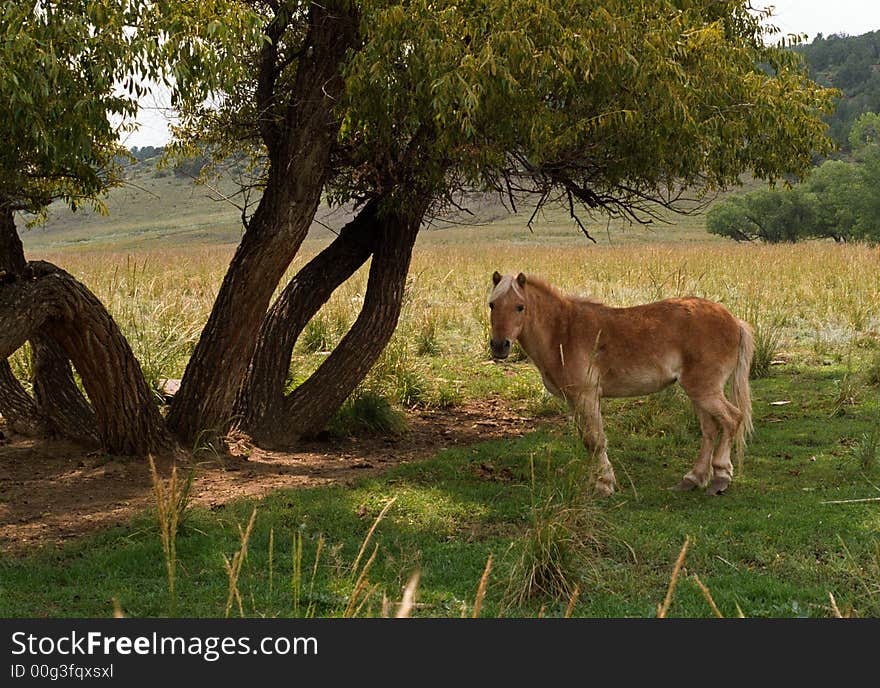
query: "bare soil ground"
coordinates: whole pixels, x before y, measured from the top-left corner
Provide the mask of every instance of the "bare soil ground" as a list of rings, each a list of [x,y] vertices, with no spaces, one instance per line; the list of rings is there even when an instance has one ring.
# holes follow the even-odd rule
[[[303,443],[295,452],[271,452],[253,448],[245,459],[237,446],[228,457],[199,457],[192,492],[193,503],[210,508],[240,497],[260,497],[274,490],[348,482],[363,476],[378,473],[393,466],[430,457],[443,448],[520,435],[533,429],[539,422],[507,410],[490,398],[447,410],[414,412],[409,417],[410,431],[401,437],[336,438]],[[128,520],[135,514],[148,508],[153,500],[149,466],[146,460],[121,459],[86,451],[70,443],[29,439],[11,436],[0,426],[6,437],[0,441],[0,549],[14,555],[24,555],[43,546],[57,546],[70,539]],[[170,469],[171,459],[160,461],[159,471],[166,475]]]

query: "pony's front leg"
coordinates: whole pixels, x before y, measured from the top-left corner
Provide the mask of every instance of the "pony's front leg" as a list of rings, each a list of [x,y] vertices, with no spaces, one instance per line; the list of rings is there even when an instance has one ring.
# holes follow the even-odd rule
[[[615,475],[607,454],[607,442],[603,427],[598,394],[586,394],[579,399],[575,409],[575,417],[579,433],[589,457],[596,460],[596,473],[595,492],[601,496],[610,496],[615,491],[616,483]]]

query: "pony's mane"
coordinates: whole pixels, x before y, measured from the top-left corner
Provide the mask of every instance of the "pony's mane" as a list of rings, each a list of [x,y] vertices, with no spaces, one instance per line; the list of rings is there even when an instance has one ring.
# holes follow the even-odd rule
[[[489,297],[489,302],[491,303],[502,296],[508,291],[512,289],[516,295],[522,298],[523,296],[522,291],[514,275],[504,275],[498,283],[493,289]]]
[[[566,300],[578,303],[585,303],[601,305],[602,302],[590,297],[586,297],[568,294],[563,293],[561,290],[539,277],[527,275],[527,284],[530,288],[534,288],[552,297]]]

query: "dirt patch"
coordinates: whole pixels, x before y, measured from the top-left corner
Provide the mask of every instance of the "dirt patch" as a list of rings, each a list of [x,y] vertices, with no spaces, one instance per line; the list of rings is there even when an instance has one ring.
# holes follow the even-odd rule
[[[280,488],[298,488],[345,482],[367,475],[375,474],[399,464],[427,458],[444,448],[521,435],[543,424],[558,422],[562,419],[535,420],[504,409],[502,405],[490,398],[443,411],[426,411],[409,414],[410,431],[402,437],[337,438],[303,443],[295,452],[273,452],[253,449],[247,458],[239,455],[199,461],[192,492],[195,504],[210,507],[241,497],[259,497]],[[11,438],[0,443],[0,549],[19,556],[46,545],[53,545],[122,522],[149,507],[153,496],[148,464],[144,461],[110,459],[68,443]],[[164,461],[159,469],[167,474],[171,462]]]

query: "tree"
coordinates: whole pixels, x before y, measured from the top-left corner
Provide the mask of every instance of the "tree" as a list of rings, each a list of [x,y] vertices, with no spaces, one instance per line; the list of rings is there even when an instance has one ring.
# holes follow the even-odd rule
[[[742,241],[761,240],[769,242],[796,241],[811,238],[831,238],[838,242],[854,240],[880,241],[880,117],[873,113],[866,113],[859,118],[849,135],[855,161],[828,160],[812,170],[803,182],[789,190],[759,191],[733,196],[715,205],[706,216],[708,232]]]
[[[136,40],[150,66],[124,56],[120,68],[149,71],[168,64],[174,102],[182,112],[179,152],[208,151],[215,161],[245,151],[258,178],[259,202],[241,207],[245,230],[168,414],[166,427],[185,443],[206,433],[221,437],[234,422],[261,442],[280,446],[319,430],[367,372],[391,336],[399,316],[413,244],[423,219],[470,188],[501,192],[511,204],[565,202],[576,222],[579,213],[608,212],[647,222],[660,206],[679,210],[684,188],[698,194],[734,183],[746,169],[768,180],[808,170],[812,154],[829,150],[820,116],[830,105],[831,93],[811,83],[793,54],[765,45],[761,21],[745,1],[591,0],[574,3],[483,0],[461,3],[418,0],[402,3],[356,0],[244,2],[216,0],[212,2],[151,2],[137,18]],[[102,366],[132,370],[123,346],[92,317],[98,307],[74,289],[69,277],[53,267],[31,265],[25,279],[1,287],[0,314],[14,326],[0,338],[0,356],[38,329],[54,335],[86,379],[94,370],[69,328],[80,320],[113,344]],[[296,336],[333,291],[370,258],[370,275],[362,312],[339,345],[312,377],[286,397],[282,389]],[[271,299],[302,241],[322,196],[334,204],[353,203],[357,215],[333,243],[292,278],[270,309]],[[121,450],[136,451],[157,442],[162,430],[127,414],[117,426],[138,442],[112,441]],[[101,385],[85,384],[96,411],[111,397]],[[116,393],[140,388],[135,374]],[[20,314],[32,307],[39,316],[26,324]],[[81,7],[88,26],[102,24]],[[105,421],[104,442],[116,437]]]
[[[811,172],[804,184],[806,190],[816,197],[816,227],[810,228],[812,236],[832,238],[838,241],[850,240],[857,237],[856,226],[859,220],[859,200],[865,192],[862,174],[856,165],[842,161],[827,161]]]
[[[858,217],[853,233],[859,238],[876,243],[880,241],[880,145],[874,144],[862,153],[862,163],[860,168],[861,184],[862,193],[858,197],[856,206]]]
[[[851,148],[856,156],[862,155],[880,146],[880,114],[873,112],[866,112],[861,115],[853,125],[848,138]]]
[[[170,441],[131,351],[109,314],[81,283],[51,265],[27,264],[15,225],[16,211],[41,215],[52,200],[61,199],[74,208],[86,203],[101,209],[100,194],[121,180],[116,162],[118,129],[109,119],[133,115],[141,87],[129,80],[127,92],[118,92],[116,86],[135,65],[136,38],[125,28],[136,22],[139,3],[106,0],[99,2],[4,3],[0,8],[0,82],[4,96],[0,105],[6,143],[0,150],[0,276],[3,282],[2,313],[7,345],[0,352],[0,412],[19,429],[51,431],[85,441],[100,440],[108,450],[126,453],[168,448]],[[34,399],[30,397],[12,375],[6,358],[29,338],[35,361]],[[76,388],[68,359],[75,361],[91,400],[90,405]],[[102,371],[99,363],[112,367]]]
[[[740,241],[752,241],[759,240],[770,243],[793,242],[815,235],[819,205],[815,196],[798,187],[790,190],[761,190],[733,196],[713,206],[707,214],[707,229],[710,233],[731,238]]]
[[[759,21],[742,2],[689,3],[686,10],[671,2],[595,2],[568,4],[522,2],[449,4],[414,2],[403,4],[360,3],[360,37],[344,65],[345,85],[336,113],[341,123],[327,176],[330,202],[359,204],[363,211],[330,247],[292,280],[264,321],[234,414],[242,428],[262,441],[283,445],[320,428],[364,374],[394,329],[412,240],[422,216],[467,187],[501,191],[514,203],[529,194],[540,204],[563,200],[575,217],[577,206],[649,220],[659,206],[678,208],[683,186],[705,191],[731,184],[747,168],[766,178],[807,170],[813,152],[829,150],[818,114],[829,107],[831,95],[808,80],[794,55],[764,46]],[[373,253],[370,281],[385,298],[368,299],[361,317],[314,377],[285,398],[283,388],[295,338],[326,298]],[[188,114],[185,133],[216,146],[219,158],[244,142],[259,142],[262,109],[253,104],[268,63],[253,56],[242,61],[260,68],[227,85],[220,108],[205,112],[197,102]],[[401,253],[386,264],[377,260],[388,226],[400,228]],[[226,367],[210,384],[236,386],[239,378]],[[269,64],[288,64],[283,55]],[[263,184],[270,185],[272,165]]]

